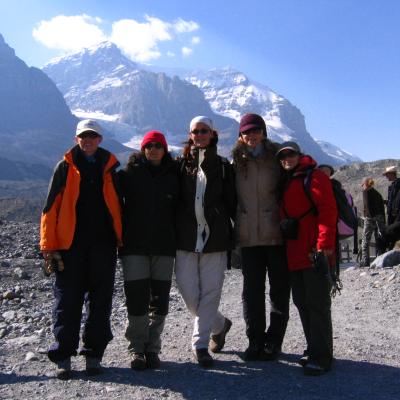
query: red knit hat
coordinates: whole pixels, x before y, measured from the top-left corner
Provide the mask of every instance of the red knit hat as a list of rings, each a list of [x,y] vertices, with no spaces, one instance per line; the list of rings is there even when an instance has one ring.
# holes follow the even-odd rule
[[[143,151],[146,144],[154,142],[162,144],[164,148],[165,152],[168,152],[168,146],[164,135],[159,131],[154,130],[146,133],[142,140],[141,145],[141,150]]]

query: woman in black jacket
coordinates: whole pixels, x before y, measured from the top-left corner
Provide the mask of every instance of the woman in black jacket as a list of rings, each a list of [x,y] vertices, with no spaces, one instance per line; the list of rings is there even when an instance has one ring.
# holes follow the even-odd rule
[[[177,285],[189,310],[195,318],[192,340],[192,347],[195,358],[201,366],[208,367],[214,362],[208,352],[208,345],[213,352],[219,352],[225,344],[225,337],[231,326],[231,321],[223,316],[218,310],[227,261],[227,251],[231,249],[233,240],[231,219],[233,219],[236,211],[236,198],[233,171],[229,162],[218,155],[216,145],[218,138],[211,120],[204,116],[198,116],[191,121],[189,139],[179,164],[179,171],[181,187],[181,195],[178,202],[177,223],[177,251],[175,268]]]
[[[129,351],[132,355],[131,368],[137,370],[159,367],[160,361],[158,356],[161,346],[161,335],[168,310],[169,296],[176,246],[175,221],[176,204],[179,188],[176,165],[170,156],[164,135],[157,131],[150,131],[144,137],[141,144],[141,153],[132,155],[125,170],[120,171],[119,175],[123,204],[123,246],[120,250],[124,276],[124,285],[128,315],[128,326],[125,335],[129,342]]]

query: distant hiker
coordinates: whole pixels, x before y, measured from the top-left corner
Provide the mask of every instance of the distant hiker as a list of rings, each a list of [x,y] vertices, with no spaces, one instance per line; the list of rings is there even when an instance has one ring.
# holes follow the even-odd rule
[[[340,181],[332,177],[335,172],[334,168],[330,165],[324,164],[320,164],[317,168],[326,174],[330,179],[336,203],[338,214],[336,244],[336,277],[337,287],[340,291],[341,287],[339,277],[341,257],[341,248],[340,241],[346,239],[353,238],[353,254],[358,254],[358,225],[357,208],[355,207],[353,198],[349,192],[345,191]],[[310,182],[308,173],[305,182],[305,188],[308,193],[310,191],[309,186]]]
[[[126,168],[119,172],[121,192],[123,200],[123,246],[118,253],[121,257],[124,277],[124,285],[128,315],[128,325],[125,335],[129,342],[128,349],[131,355],[131,368],[135,370],[153,369],[160,366],[159,354],[161,347],[161,336],[168,311],[171,283],[176,246],[175,221],[176,208],[179,186],[176,165],[172,159],[164,135],[158,131],[149,131],[143,138],[141,144],[141,153],[133,153],[130,157]]]
[[[377,255],[383,254],[385,250],[382,246],[382,240],[381,238],[385,228],[385,212],[384,201],[381,195],[374,187],[374,181],[371,177],[363,178],[362,185],[364,220],[363,235],[361,249],[361,261],[360,266],[365,267],[370,265],[369,247],[372,235],[374,232],[376,247],[376,251]]]
[[[386,168],[383,174],[391,183],[388,188],[387,209],[387,222],[388,226],[385,230],[386,238],[388,241],[388,246],[389,250],[393,248],[396,241],[400,239],[396,233],[398,231],[397,224],[400,223],[400,178],[397,178],[397,166],[391,166]]]
[[[279,224],[279,209],[277,188],[281,175],[279,163],[276,156],[277,146],[268,139],[266,125],[262,117],[255,114],[246,114],[240,119],[239,137],[235,147],[232,152],[236,179],[236,186],[238,198],[238,204],[235,227],[236,241],[241,250],[243,281],[242,299],[243,303],[243,312],[249,344],[244,354],[244,359],[250,361],[267,361],[274,360],[279,356],[289,317],[290,283],[285,250]],[[265,284],[267,273],[269,281],[270,317],[268,330],[266,325]]]
[[[234,217],[236,209],[236,198],[232,166],[227,160],[217,155],[217,146],[218,137],[211,120],[205,116],[197,116],[190,123],[189,138],[179,162],[181,193],[178,205],[177,220],[177,249],[175,269],[177,285],[188,309],[195,318],[192,340],[192,347],[195,358],[202,367],[210,367],[214,362],[208,351],[209,345],[212,352],[218,352],[223,348],[226,335],[233,323],[222,315],[218,310],[227,262],[227,251],[231,250],[233,245],[233,230],[231,221]]]
[[[57,165],[49,187],[49,191],[41,219],[41,233],[40,248],[45,259],[52,259],[56,253],[60,253],[64,266],[63,271],[56,271],[54,287],[55,302],[53,313],[53,331],[56,341],[51,346],[48,352],[49,359],[57,365],[57,376],[61,379],[69,379],[71,375],[71,357],[77,354],[82,313],[82,307],[85,301],[87,311],[82,339],[83,345],[79,354],[86,356],[86,371],[90,376],[101,373],[101,360],[106,347],[112,336],[110,320],[116,261],[117,244],[121,244],[121,227],[120,204],[115,182],[116,174],[115,170],[119,164],[114,155],[99,147],[102,140],[101,128],[98,123],[92,120],[83,120],[78,123],[75,138],[77,145],[67,152]]]
[[[286,176],[284,182],[280,212],[282,233],[286,239],[286,245],[288,264],[291,275],[293,301],[299,312],[307,344],[307,348],[299,362],[303,366],[305,375],[320,375],[330,370],[333,357],[332,322],[331,317],[331,294],[332,283],[331,270],[335,264],[334,260],[337,219],[337,209],[331,183],[326,174],[316,168],[316,163],[310,156],[302,154],[298,145],[293,142],[285,142],[280,145],[277,155]],[[312,170],[309,197],[305,190],[304,181],[308,170]]]

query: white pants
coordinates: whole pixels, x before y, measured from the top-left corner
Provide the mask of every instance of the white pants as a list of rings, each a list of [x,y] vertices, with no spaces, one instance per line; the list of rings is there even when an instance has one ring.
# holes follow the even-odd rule
[[[223,330],[225,318],[218,310],[224,278],[224,273],[227,263],[227,252],[201,253],[197,253],[178,250],[176,255],[175,268],[177,286],[188,309],[195,318],[192,340],[192,349],[208,348],[210,334],[218,334]]]

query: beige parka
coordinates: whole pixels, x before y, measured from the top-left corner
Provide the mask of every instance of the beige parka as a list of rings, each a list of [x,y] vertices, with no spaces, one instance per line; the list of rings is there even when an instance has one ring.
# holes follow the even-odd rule
[[[283,243],[279,225],[278,185],[281,174],[280,166],[275,154],[277,150],[276,145],[267,139],[264,139],[262,143],[264,147],[262,153],[258,157],[254,157],[243,142],[239,140],[232,152],[236,178],[236,187],[238,202],[235,226],[235,232],[236,244],[240,247],[279,245]]]

